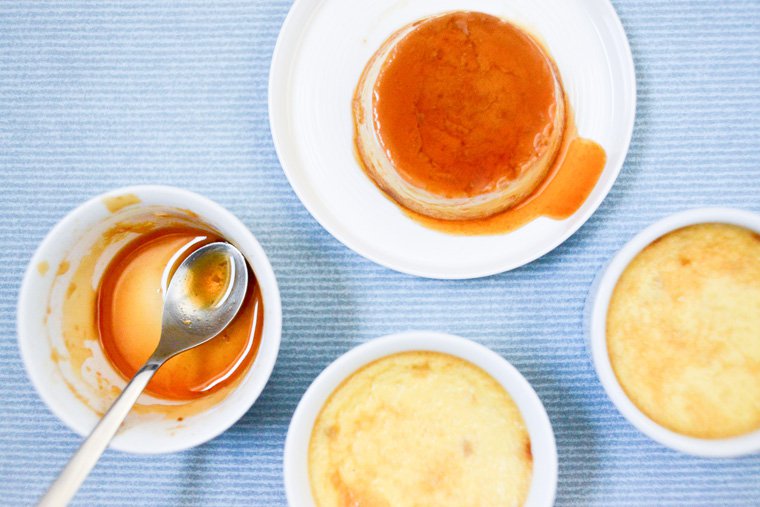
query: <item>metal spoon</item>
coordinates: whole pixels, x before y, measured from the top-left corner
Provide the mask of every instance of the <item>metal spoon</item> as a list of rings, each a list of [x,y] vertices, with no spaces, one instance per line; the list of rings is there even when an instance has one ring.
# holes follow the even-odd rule
[[[157,370],[171,357],[202,344],[214,337],[226,327],[237,313],[242,305],[248,282],[248,272],[244,258],[238,250],[228,243],[216,242],[199,248],[181,263],[171,280],[164,301],[160,342],[152,355],[131,380],[54,482],[40,502],[40,506],[65,506],[73,497],[110,442],[138,398]],[[209,279],[203,275],[214,275],[209,286]]]

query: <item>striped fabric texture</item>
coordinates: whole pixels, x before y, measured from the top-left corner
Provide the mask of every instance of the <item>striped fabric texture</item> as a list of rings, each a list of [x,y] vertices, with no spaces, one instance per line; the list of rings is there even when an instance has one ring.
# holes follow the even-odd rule
[[[20,281],[29,258],[48,230],[72,208],[100,192],[129,184],[156,183],[175,185],[202,193],[231,210],[255,233],[270,257],[281,287],[284,319],[282,348],[273,376],[258,402],[238,423],[220,437],[194,449],[173,455],[141,457],[108,450],[75,500],[76,505],[285,505],[281,457],[287,426],[298,400],[314,377],[341,353],[376,336],[411,329],[429,329],[459,334],[485,344],[513,363],[529,379],[545,405],[556,433],[559,456],[558,505],[760,505],[760,456],[723,460],[697,459],[666,449],[639,433],[617,412],[599,385],[583,342],[581,315],[586,294],[598,268],[637,231],[664,215],[696,206],[732,206],[760,212],[760,5],[759,1],[614,0],[633,49],[638,82],[638,112],[632,144],[622,173],[606,200],[585,226],[559,248],[534,263],[508,273],[471,281],[434,281],[402,275],[373,264],[344,247],[321,228],[298,201],[281,170],[270,137],[267,113],[268,69],[277,34],[291,4],[288,0],[143,1],[0,2],[0,427],[0,505],[32,505],[81,441],[47,410],[26,377],[16,344],[15,311]]]

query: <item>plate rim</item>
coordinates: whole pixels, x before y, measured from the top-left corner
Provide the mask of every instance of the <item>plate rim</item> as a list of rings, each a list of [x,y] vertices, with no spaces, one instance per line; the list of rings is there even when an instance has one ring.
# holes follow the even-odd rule
[[[624,126],[624,139],[620,157],[616,164],[605,168],[613,172],[598,198],[586,210],[579,214],[573,224],[565,231],[521,259],[490,263],[485,267],[443,268],[416,267],[412,261],[401,265],[374,252],[361,241],[345,234],[314,210],[314,205],[307,198],[301,184],[286,163],[284,142],[279,133],[288,117],[287,97],[291,86],[289,77],[293,70],[292,59],[287,58],[285,45],[300,45],[305,32],[292,32],[294,25],[304,17],[308,19],[313,15],[316,8],[327,0],[295,0],[280,28],[269,67],[267,105],[270,133],[281,169],[300,202],[318,224],[345,247],[368,260],[386,268],[403,274],[425,278],[445,280],[476,279],[504,273],[531,263],[556,249],[585,225],[606,199],[625,165],[632,141],[638,103],[636,70],[629,39],[621,20],[610,0],[595,1],[590,8],[605,10],[604,16],[613,22],[612,30],[622,34],[622,41],[624,78],[631,87],[631,114]],[[274,103],[279,101],[284,103],[284,114],[282,108],[280,118],[276,113],[279,106]],[[276,87],[281,77],[286,77],[285,86]],[[591,202],[588,198],[583,204]]]

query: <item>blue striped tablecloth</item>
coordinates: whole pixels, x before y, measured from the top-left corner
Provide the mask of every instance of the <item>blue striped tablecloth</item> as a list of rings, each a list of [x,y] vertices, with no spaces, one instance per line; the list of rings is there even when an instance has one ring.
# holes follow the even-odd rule
[[[274,374],[258,403],[228,432],[206,445],[176,455],[141,457],[108,451],[76,499],[78,505],[283,505],[282,450],[287,424],[300,397],[315,375],[342,352],[371,338],[399,330],[427,328],[468,336],[500,352],[528,378],[545,404],[556,433],[560,461],[558,505],[760,505],[760,456],[731,460],[704,460],[678,454],[650,441],[627,423],[611,404],[597,380],[583,344],[581,313],[587,290],[598,267],[640,228],[667,214],[698,205],[727,205],[760,211],[760,5],[759,1],[619,0],[614,2],[629,36],[636,64],[639,102],[632,146],[619,179],[598,212],[566,243],[544,258],[513,272],[474,281],[434,281],[405,276],[379,267],[346,249],[319,226],[299,203],[280,169],[270,137],[267,115],[267,74],[273,46],[290,2],[286,0],[231,0],[166,3],[145,0],[114,2],[1,2],[0,7],[0,455],[0,504],[32,504],[80,442],[46,409],[27,380],[16,345],[15,306],[22,273],[33,250],[56,221],[82,201],[102,191],[129,184],[163,182],[203,193],[235,212],[258,237],[271,258],[281,286],[284,316],[283,343]]]

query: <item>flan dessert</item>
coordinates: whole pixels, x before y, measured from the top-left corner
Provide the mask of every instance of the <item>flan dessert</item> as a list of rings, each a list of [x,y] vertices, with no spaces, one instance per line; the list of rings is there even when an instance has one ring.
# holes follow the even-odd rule
[[[480,368],[460,358],[443,353],[412,351],[387,356],[361,368],[341,384],[326,401],[314,424],[308,452],[309,475],[313,500],[318,507],[355,506],[511,506],[524,504],[532,481],[533,465],[530,438],[518,407],[501,384]]]
[[[400,205],[424,216],[447,220],[471,220],[490,216],[519,204],[545,180],[562,146],[567,117],[564,93],[558,72],[551,58],[533,36],[511,23],[494,16],[478,12],[458,11],[431,17],[404,27],[391,36],[373,56],[361,76],[353,100],[356,149],[363,168],[377,186]]]
[[[609,305],[606,328],[608,352],[612,367],[619,383],[631,401],[649,418],[663,427],[687,436],[705,439],[717,439],[737,436],[760,430],[760,235],[748,229],[729,224],[709,223],[689,226],[672,232],[656,240],[637,255],[619,278]]]

